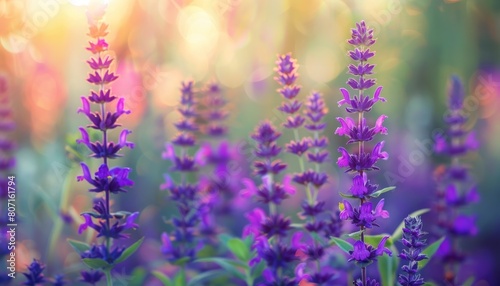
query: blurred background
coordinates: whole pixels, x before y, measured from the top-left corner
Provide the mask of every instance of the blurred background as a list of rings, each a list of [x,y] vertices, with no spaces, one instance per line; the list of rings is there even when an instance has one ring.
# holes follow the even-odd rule
[[[348,58],[346,41],[355,22],[363,20],[374,29],[378,42],[374,45],[377,83],[384,86],[383,95],[389,102],[375,106],[374,114],[388,114],[389,135],[384,139],[391,158],[379,166],[383,169],[373,178],[381,185],[397,185],[397,190],[386,197],[386,205],[392,217],[382,223],[380,231],[390,232],[409,212],[432,206],[436,189],[432,173],[437,166],[448,161],[431,153],[433,134],[445,128],[443,118],[446,113],[448,79],[454,73],[463,80],[466,91],[465,110],[469,118],[467,129],[474,129],[481,143],[481,149],[465,158],[479,186],[481,201],[465,211],[477,215],[480,233],[462,244],[475,261],[463,269],[464,277],[472,273],[479,279],[475,285],[499,285],[498,205],[500,138],[500,89],[500,0],[373,0],[369,1],[335,0],[194,0],[110,0],[105,18],[109,25],[110,52],[118,59],[112,68],[121,76],[113,85],[114,94],[127,98],[127,108],[134,112],[122,120],[123,125],[134,131],[131,138],[137,147],[115,163],[133,168],[134,187],[114,203],[128,210],[141,211],[139,236],[145,235],[147,240],[135,260],[153,268],[163,263],[158,251],[165,218],[175,211],[159,188],[169,164],[161,159],[162,146],[175,132],[172,124],[179,117],[175,111],[180,95],[179,90],[181,80],[189,78],[200,84],[213,80],[220,83],[230,107],[229,139],[245,147],[256,123],[266,118],[279,125],[284,118],[275,111],[281,100],[274,78],[274,65],[278,54],[290,52],[298,60],[303,99],[313,89],[324,94],[329,108],[327,133],[334,159],[328,166],[332,179],[321,195],[336,209],[339,201],[338,192],[348,187],[348,177],[334,164],[337,147],[346,143],[333,133],[338,124],[335,118],[346,113],[335,104],[341,97],[337,89],[346,86]],[[17,127],[13,135],[17,144],[18,215],[21,220],[18,230],[19,272],[34,256],[46,261],[48,273],[75,272],[78,258],[66,243],[66,238],[78,238],[79,213],[91,207],[91,198],[85,183],[77,183],[75,177],[81,173],[66,145],[78,149],[74,142],[79,136],[77,127],[88,124],[84,116],[76,114],[81,96],[89,94],[90,86],[86,81],[88,70],[86,0],[0,0],[0,71],[9,78],[9,91]],[[234,235],[240,235],[245,216],[243,212],[236,215],[229,227]],[[289,214],[297,213],[302,198],[300,193],[290,204]],[[430,225],[434,221],[431,213],[423,218]],[[292,137],[285,133],[283,144]]]

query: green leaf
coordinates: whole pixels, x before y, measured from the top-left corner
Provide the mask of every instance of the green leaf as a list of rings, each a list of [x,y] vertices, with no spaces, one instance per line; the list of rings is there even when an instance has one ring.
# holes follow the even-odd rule
[[[82,215],[87,214],[95,218],[101,218],[101,215],[96,212],[83,212],[79,215]]]
[[[424,268],[433,256],[437,251],[442,243],[444,241],[445,237],[443,237],[428,246],[422,251],[422,254],[425,254],[428,258],[429,259],[425,259],[418,262],[418,266],[420,270],[421,269]]]
[[[253,235],[250,235],[246,236],[243,240],[246,245],[248,249],[251,249],[254,239]]]
[[[391,237],[392,237],[394,241],[397,241],[401,239],[403,233],[404,221],[405,220],[403,220],[393,233]],[[419,216],[431,210],[427,208],[428,209],[424,209],[418,210],[414,212],[409,215],[410,217],[414,217]]]
[[[179,266],[183,266],[187,264],[187,263],[191,261],[191,257],[185,256],[187,257],[184,257],[180,258],[173,262],[174,265]]]
[[[153,271],[152,273],[157,279],[161,281],[164,286],[173,286],[173,284],[170,278],[163,273],[159,271]]]
[[[438,286],[438,284],[434,282],[430,281],[428,282],[427,282],[422,286]]]
[[[472,286],[475,281],[475,277],[473,276],[469,277],[462,285],[463,286]]]
[[[239,261],[224,258],[214,257],[210,257],[212,258],[207,258],[199,259],[195,260],[195,262],[200,263],[214,263],[218,265],[222,268],[227,272],[236,277],[240,279],[245,280],[245,277],[241,271],[242,267],[244,270],[249,269],[249,266]]]
[[[187,285],[186,280],[186,274],[184,269],[181,269],[176,275],[174,278],[173,283],[174,286],[185,286]]]
[[[233,238],[233,237],[227,234],[223,233],[218,236],[218,240],[220,241],[222,245],[227,245],[228,241]]]
[[[394,244],[393,241],[392,236],[391,238],[390,234],[380,234],[378,235],[365,235],[365,243],[366,243],[376,248],[380,242],[384,237],[389,236],[389,237],[384,245],[388,248]]]
[[[385,193],[393,190],[397,187],[394,186],[390,186],[392,187],[387,187],[383,189],[377,191],[371,194],[370,197],[375,198],[376,198]]]
[[[126,217],[132,214],[131,212],[125,211],[117,211],[119,212],[110,213],[110,215],[117,219],[121,219]]]
[[[389,248],[392,252],[392,256],[384,255],[377,258],[378,269],[381,279],[382,285],[387,286],[393,286],[396,280],[396,273],[398,268],[399,260],[398,255],[398,251],[393,244]]]
[[[252,271],[251,276],[254,280],[258,278],[262,277],[262,274],[266,267],[266,263],[264,261],[260,261],[258,264],[251,269]]]
[[[346,194],[339,192],[340,196],[344,198],[346,198],[353,199],[358,198],[358,197],[351,195]]]
[[[346,234],[343,235],[344,238],[352,238],[358,240],[362,239],[361,238],[361,234],[365,231],[364,230],[360,230],[352,233]]]
[[[142,267],[136,267],[132,272],[130,276],[129,286],[137,286],[144,285],[144,281],[146,277],[147,273],[145,269]]]
[[[348,253],[353,250],[353,246],[348,242],[340,238],[333,237],[330,241],[330,245],[331,245],[335,244],[345,252]]]
[[[217,256],[217,251],[212,245],[208,245],[208,244],[206,245],[196,253],[196,257],[199,258],[203,258]]]
[[[68,242],[75,251],[79,254],[80,254],[90,249],[90,246],[87,244],[83,242],[78,241],[70,239],[67,239]]]
[[[97,258],[86,258],[82,260],[86,265],[93,269],[107,269],[112,268],[110,267],[113,266],[104,260]]]
[[[237,238],[233,238],[228,241],[227,246],[230,250],[240,261],[247,262],[250,258],[250,250],[247,246],[245,242]]]
[[[217,269],[219,270],[214,270],[203,272],[191,278],[187,285],[189,286],[193,286],[202,285],[201,282],[202,282],[213,277],[220,277],[225,275],[227,273],[223,270]]]
[[[115,260],[114,264],[116,264],[120,263],[124,261],[129,257],[135,252],[136,252],[144,240],[144,237],[143,237],[137,241],[133,244],[124,250],[120,257],[119,258]]]

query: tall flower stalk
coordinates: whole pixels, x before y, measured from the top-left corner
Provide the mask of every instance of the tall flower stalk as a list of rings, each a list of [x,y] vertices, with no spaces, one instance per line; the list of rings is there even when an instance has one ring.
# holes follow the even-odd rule
[[[398,256],[402,259],[408,261],[408,264],[402,266],[402,271],[406,273],[398,275],[398,283],[403,286],[417,286],[425,284],[424,280],[418,273],[418,262],[429,258],[421,252],[426,243],[426,239],[422,238],[427,234],[422,231],[423,226],[420,216],[416,217],[407,217],[404,221],[403,236],[401,241],[406,248]]]
[[[7,77],[3,74],[0,74],[0,177],[0,201],[1,205],[0,220],[1,225],[0,230],[0,258],[4,261],[8,261],[10,251],[8,248],[8,244],[10,237],[7,226],[8,222],[7,202],[9,198],[9,187],[16,183],[15,180],[9,180],[16,162],[12,154],[15,147],[14,143],[11,137],[11,133],[15,127],[12,115],[12,110],[10,106],[9,90]],[[6,284],[13,278],[3,271],[0,274],[0,284]]]
[[[86,145],[91,152],[91,157],[100,162],[97,170],[93,176],[89,166],[83,162],[81,164],[83,175],[77,177],[78,181],[86,181],[92,186],[89,191],[96,194],[93,204],[93,211],[81,214],[85,221],[79,228],[79,233],[92,228],[97,234],[97,239],[93,245],[88,247],[82,246],[78,249],[75,242],[71,243],[80,253],[82,259],[88,266],[94,269],[101,269],[105,272],[108,285],[112,285],[111,270],[116,264],[126,259],[131,253],[124,254],[125,247],[118,245],[119,240],[130,237],[125,231],[139,227],[134,221],[139,214],[138,212],[111,211],[111,196],[126,192],[126,188],[133,185],[133,181],[128,177],[131,169],[122,167],[111,167],[110,161],[121,156],[120,151],[124,148],[134,148],[134,143],[127,141],[127,136],[132,132],[123,128],[118,137],[117,142],[111,141],[112,131],[120,127],[118,120],[122,115],[131,113],[125,107],[125,99],[113,96],[108,85],[118,78],[109,68],[114,59],[110,55],[106,55],[108,44],[105,39],[108,25],[102,20],[106,6],[89,7],[88,18],[90,27],[88,35],[92,38],[87,49],[93,55],[87,62],[92,70],[88,77],[87,81],[96,87],[88,96],[81,97],[82,107],[78,109],[78,113],[82,113],[89,119],[90,123],[86,128],[80,127],[81,138],[77,143]],[[135,251],[142,240],[140,240],[129,248],[131,252]],[[100,137],[102,141],[92,141],[93,134]],[[87,129],[96,131],[89,135]]]
[[[224,216],[230,215],[234,211],[232,203],[235,196],[238,177],[232,168],[231,163],[235,157],[230,142],[224,138],[228,130],[228,128],[225,122],[229,114],[225,109],[227,102],[223,94],[220,86],[215,82],[209,82],[202,90],[199,97],[200,115],[200,136],[201,146],[197,156],[197,161],[202,165],[206,165],[206,173],[200,177],[200,188],[203,195],[203,201],[204,209],[201,221],[200,232],[206,236],[213,238],[217,231],[215,223],[217,215]]]
[[[189,151],[196,146],[197,140],[194,133],[199,129],[195,121],[198,115],[196,108],[194,85],[192,81],[182,82],[181,90],[181,97],[180,106],[178,110],[181,115],[181,119],[173,125],[180,131],[171,142],[167,143],[163,158],[172,161],[171,171],[176,172],[180,175],[180,179],[179,183],[174,182],[169,175],[165,175],[166,181],[160,188],[168,190],[171,200],[175,202],[180,215],[170,220],[170,222],[174,228],[173,232],[170,234],[165,231],[162,235],[162,251],[169,261],[182,265],[183,274],[185,265],[193,260],[201,246],[195,236],[195,232],[200,220],[199,187],[197,182],[190,182],[188,176],[195,173],[198,169],[195,158]]]
[[[340,215],[341,219],[349,220],[360,229],[360,239],[354,243],[349,260],[354,261],[361,267],[361,279],[356,281],[354,285],[370,285],[375,282],[367,278],[366,267],[384,253],[392,254],[384,245],[388,237],[381,240],[379,246],[375,248],[365,243],[365,231],[379,225],[375,222],[378,217],[387,218],[390,214],[383,209],[384,199],[380,200],[374,208],[370,199],[379,195],[375,195],[378,186],[369,182],[367,172],[380,169],[375,165],[379,159],[384,160],[388,158],[387,152],[382,151],[384,140],[371,147],[365,144],[373,140],[377,134],[387,134],[387,129],[381,124],[388,117],[384,115],[379,116],[374,125],[370,126],[365,115],[372,110],[374,104],[380,101],[386,101],[381,95],[382,87],[376,88],[372,98],[365,92],[375,85],[375,79],[369,77],[373,74],[374,65],[367,61],[376,54],[369,48],[376,42],[373,36],[373,29],[368,29],[364,21],[356,24],[348,41],[354,48],[348,54],[355,63],[349,65],[348,72],[353,76],[346,82],[355,93],[352,97],[348,89],[340,88],[343,98],[338,103],[339,107],[346,104],[346,111],[353,116],[344,118],[337,118],[341,125],[336,129],[335,134],[348,137],[347,144],[357,144],[356,148],[349,151],[342,146],[338,150],[341,154],[337,162],[339,167],[346,168],[346,172],[353,174],[352,183],[348,194],[343,197],[359,200],[359,207],[355,207],[348,201],[344,199],[340,206],[341,211]]]
[[[479,144],[475,137],[474,132],[466,132],[465,126],[467,119],[463,104],[465,93],[461,80],[453,75],[449,90],[449,112],[445,118],[448,129],[446,136],[438,136],[435,141],[435,152],[450,157],[451,162],[439,178],[438,197],[439,201],[436,208],[438,212],[438,224],[441,229],[441,234],[448,236],[439,251],[445,264],[445,280],[451,285],[458,285],[457,276],[460,270],[460,265],[465,256],[459,248],[459,242],[460,238],[476,235],[478,231],[474,216],[463,214],[461,209],[480,200],[476,185],[468,170],[467,166],[463,161],[463,157],[470,152],[479,148]]]
[[[300,172],[293,176],[293,181],[304,187],[307,199],[302,205],[301,217],[305,219],[304,230],[310,235],[302,241],[302,233],[297,233],[293,246],[298,250],[296,254],[302,262],[296,267],[296,276],[299,281],[306,281],[320,285],[326,285],[332,281],[334,276],[330,269],[321,266],[321,262],[326,256],[325,248],[327,244],[321,236],[322,233],[328,237],[336,234],[331,231],[337,232],[340,226],[339,220],[326,221],[322,215],[325,214],[325,201],[318,201],[319,191],[328,179],[327,173],[321,171],[321,166],[328,158],[329,153],[325,149],[328,144],[327,138],[321,135],[327,125],[322,121],[328,110],[321,94],[313,91],[307,98],[304,111],[305,117],[301,114],[303,103],[296,98],[302,88],[295,83],[298,78],[297,68],[298,69],[297,61],[290,54],[278,56],[275,80],[282,86],[277,90],[285,100],[278,109],[288,117],[282,126],[289,130],[293,130],[294,139],[286,145],[286,151],[298,157]],[[301,137],[299,131],[302,125],[309,132],[310,136]],[[305,158],[313,165],[313,169],[306,170]],[[332,227],[332,223],[337,225]]]
[[[252,181],[246,178],[243,182],[247,188],[241,193],[245,197],[254,196],[260,202],[268,206],[268,212],[258,207],[246,215],[250,223],[246,226],[243,232],[244,237],[252,235],[254,239],[253,248],[256,252],[256,256],[250,262],[250,266],[254,266],[263,259],[267,266],[263,273],[264,281],[260,285],[266,286],[277,285],[295,285],[295,280],[286,274],[296,259],[294,246],[287,242],[291,229],[291,219],[279,213],[278,207],[290,196],[294,194],[295,190],[291,183],[291,176],[285,175],[281,181],[278,176],[288,167],[280,159],[276,159],[283,149],[277,145],[277,141],[281,134],[270,122],[264,121],[258,125],[251,137],[257,144],[254,153],[258,159],[254,163],[255,174],[260,177],[261,183],[257,188]]]

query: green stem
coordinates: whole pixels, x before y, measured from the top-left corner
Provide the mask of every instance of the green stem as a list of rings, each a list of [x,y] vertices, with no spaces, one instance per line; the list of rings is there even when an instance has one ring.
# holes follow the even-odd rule
[[[49,254],[49,261],[53,261],[54,255],[57,251],[54,251],[59,240],[59,238],[63,228],[63,220],[59,217],[59,213],[55,213],[55,222],[51,237],[50,239],[48,256]],[[70,191],[70,187],[73,177],[73,169],[72,165],[69,171],[64,180],[63,186],[61,191],[61,197],[59,207],[59,211],[67,210],[69,193]]]
[[[249,268],[245,270],[245,281],[247,286],[253,286],[254,283],[250,268]]]
[[[105,271],[104,269],[105,277],[106,275],[107,286],[112,286],[113,284],[112,276],[111,275],[111,271],[110,269],[106,269]]]
[[[311,192],[311,189],[309,184],[307,184],[306,187],[306,193],[308,202],[311,206],[314,203],[313,196]],[[300,171],[303,172],[305,171],[305,166],[303,158],[301,154],[299,157],[299,161]],[[297,128],[293,130],[294,134],[295,140],[296,141],[298,142],[300,139]]]

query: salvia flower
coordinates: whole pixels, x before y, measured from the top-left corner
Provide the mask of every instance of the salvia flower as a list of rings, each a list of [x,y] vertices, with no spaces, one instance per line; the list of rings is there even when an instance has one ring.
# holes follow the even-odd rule
[[[374,140],[376,135],[389,133],[387,129],[383,124],[387,117],[386,115],[380,115],[374,124],[370,125],[370,120],[365,117],[377,102],[387,101],[381,95],[382,87],[377,87],[371,97],[368,90],[376,85],[376,80],[372,76],[375,66],[367,61],[375,55],[371,47],[374,43],[373,30],[368,28],[363,20],[356,24],[356,28],[352,29],[351,38],[347,41],[355,48],[348,53],[354,63],[348,66],[348,73],[353,76],[347,81],[347,85],[353,90],[353,94],[346,89],[341,88],[342,99],[338,103],[339,107],[344,106],[348,114],[356,114],[348,117],[337,117],[340,125],[334,133],[348,138],[347,144],[357,144],[356,148],[347,148],[341,147],[337,150],[342,154],[337,161],[338,166],[353,174],[352,183],[348,194],[343,194],[343,196],[359,200],[359,207],[355,207],[345,199],[340,205],[340,219],[349,221],[361,229],[361,239],[355,242],[349,260],[357,262],[361,267],[361,279],[354,281],[354,285],[377,285],[377,282],[371,282],[366,275],[366,266],[376,260],[378,256],[392,253],[383,246],[387,238],[383,239],[377,248],[365,243],[364,238],[364,231],[377,225],[377,218],[389,218],[389,213],[383,209],[384,199],[380,200],[374,208],[371,199],[378,186],[370,183],[367,173],[373,170],[378,170],[377,161],[388,159],[388,153],[383,151],[384,141],[378,142],[371,147],[364,144]]]
[[[198,113],[198,117],[200,148],[196,155],[196,160],[198,164],[203,166],[205,172],[201,172],[199,181],[200,191],[203,194],[200,208],[203,212],[200,227],[200,233],[204,235],[208,240],[215,241],[218,230],[215,222],[223,219],[234,212],[234,207],[233,203],[239,189],[241,178],[241,170],[234,167],[233,162],[238,159],[238,153],[232,143],[224,138],[228,131],[226,120],[230,114],[226,111],[227,100],[224,95],[223,90],[218,83],[211,81],[204,86],[199,93]]]
[[[28,272],[22,274],[26,277],[27,281],[22,284],[24,285],[36,286],[46,282],[46,279],[43,273],[44,269],[45,269],[45,265],[41,264],[38,260],[34,259],[32,263],[27,267]]]
[[[82,271],[81,274],[81,281],[87,284],[93,285],[97,285],[98,282],[103,278],[104,274],[105,273],[95,270],[92,270],[88,271]]]
[[[286,145],[286,151],[297,156],[299,161],[300,172],[293,175],[293,182],[304,187],[308,200],[302,204],[303,210],[300,217],[305,220],[304,230],[310,234],[312,244],[314,251],[323,254],[328,242],[315,234],[328,232],[328,227],[336,228],[324,220],[328,218],[327,213],[324,207],[325,202],[317,199],[321,188],[329,181],[327,173],[321,171],[321,165],[329,159],[329,154],[327,150],[328,140],[322,133],[326,127],[326,123],[322,121],[328,111],[322,95],[317,92],[312,92],[303,103],[297,99],[300,89],[295,83],[298,77],[296,60],[289,54],[279,56],[276,69],[277,73],[276,79],[281,86],[278,91],[285,100],[278,109],[287,117],[286,122],[282,125],[286,128],[293,130],[294,139]],[[321,281],[323,276],[321,272],[323,268],[320,264],[321,256],[311,255],[308,263],[304,264],[302,268],[303,275],[297,278],[301,283],[317,281]],[[299,129],[302,125],[308,133],[307,137],[300,137]],[[315,167],[306,171],[305,160]],[[303,116],[299,113],[304,105]]]
[[[81,253],[82,259],[89,258],[99,258],[112,265],[120,257],[125,248],[120,246],[113,246],[121,239],[130,237],[126,232],[139,226],[133,221],[138,217],[138,212],[133,213],[122,211],[112,212],[110,206],[111,196],[126,192],[127,188],[133,186],[134,182],[129,177],[130,169],[118,166],[110,167],[110,160],[120,157],[123,148],[133,148],[134,144],[128,140],[128,135],[132,132],[126,129],[122,129],[115,143],[111,137],[111,131],[119,128],[118,119],[122,116],[131,112],[125,109],[126,104],[125,99],[112,95],[112,90],[107,85],[118,78],[110,69],[110,64],[113,60],[110,55],[104,55],[109,48],[105,38],[107,25],[103,23],[102,17],[105,9],[105,5],[89,9],[97,9],[98,13],[88,12],[90,27],[89,35],[91,39],[88,49],[93,54],[88,63],[92,71],[89,76],[87,81],[95,86],[95,90],[90,91],[90,95],[81,97],[82,106],[76,111],[85,115],[91,123],[86,128],[80,127],[81,138],[76,142],[86,146],[91,152],[91,157],[100,160],[100,165],[93,175],[87,163],[81,162],[82,174],[77,177],[77,181],[85,181],[92,186],[88,191],[104,194],[93,201],[93,211],[82,213],[84,221],[79,228],[79,233],[92,229],[103,242],[97,241],[89,250]],[[101,141],[92,141],[88,130],[99,133]]]
[[[399,257],[404,260],[408,261],[408,264],[403,266],[402,269],[405,274],[400,274],[398,277],[399,284],[403,286],[416,286],[425,284],[423,278],[417,273],[418,269],[418,262],[423,260],[428,259],[426,255],[422,253],[422,248],[426,245],[426,241],[423,237],[427,234],[421,230],[423,225],[419,216],[416,217],[409,217],[405,218],[404,223],[402,242],[406,248],[399,254]]]
[[[438,135],[435,139],[435,152],[449,157],[451,162],[447,167],[438,168],[440,174],[435,176],[438,184],[438,190],[437,195],[438,201],[434,208],[438,213],[439,236],[446,236],[449,241],[443,244],[439,251],[445,265],[445,279],[452,284],[456,284],[456,272],[460,264],[464,260],[465,254],[456,249],[456,240],[461,237],[474,236],[478,231],[475,217],[461,212],[462,208],[478,202],[480,198],[476,184],[470,175],[467,166],[463,162],[463,156],[479,148],[479,144],[473,131],[467,132],[464,126],[467,122],[466,114],[463,110],[463,104],[465,93],[462,81],[456,76],[452,76],[449,87],[449,97],[448,102],[449,110],[445,117],[445,122],[448,126],[446,133]]]
[[[172,233],[162,233],[162,252],[166,257],[168,261],[174,262],[180,259],[187,259],[187,261],[192,261],[196,255],[196,251],[201,247],[195,236],[195,231],[202,217],[199,196],[200,184],[188,182],[187,174],[192,173],[197,171],[199,167],[194,156],[189,154],[189,149],[197,144],[195,133],[199,128],[195,121],[198,115],[196,108],[197,106],[195,95],[194,84],[191,80],[182,83],[180,90],[181,94],[180,106],[178,110],[181,115],[180,120],[174,124],[179,132],[172,141],[166,144],[165,152],[163,154],[163,158],[171,161],[172,164],[171,171],[181,173],[181,180],[178,184],[172,180],[169,175],[165,175],[166,182],[161,187],[169,192],[169,199],[175,202],[179,213],[179,217],[174,217],[170,221],[174,228]]]
[[[291,176],[285,175],[281,181],[277,177],[286,169],[286,164],[276,157],[282,152],[282,147],[277,145],[277,141],[281,134],[270,122],[265,121],[258,125],[251,137],[256,143],[254,154],[257,159],[254,163],[255,174],[260,178],[261,184],[257,186],[251,179],[243,179],[244,189],[240,192],[243,197],[255,197],[257,201],[268,206],[268,213],[258,207],[245,215],[251,224],[245,226],[243,233],[244,237],[252,235],[254,239],[252,248],[257,255],[248,263],[251,267],[263,260],[268,265],[263,274],[264,281],[256,285],[295,285],[295,279],[285,275],[286,271],[291,268],[293,262],[297,260],[295,255],[296,249],[286,243],[291,230],[291,220],[278,212],[278,208],[285,200],[295,193],[295,188],[291,185],[292,180]],[[289,71],[290,67],[284,64],[283,71]]]

